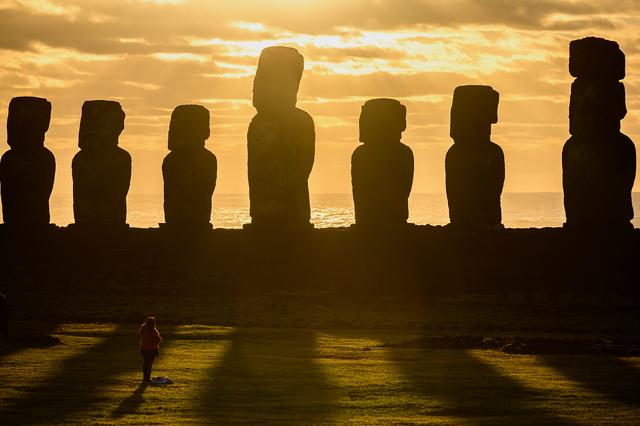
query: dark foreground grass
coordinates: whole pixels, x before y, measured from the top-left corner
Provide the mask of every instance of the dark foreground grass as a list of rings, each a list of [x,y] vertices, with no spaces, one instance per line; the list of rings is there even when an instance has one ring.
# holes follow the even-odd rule
[[[46,349],[0,350],[0,424],[65,423],[128,423],[151,424],[202,423],[324,423],[551,424],[638,424],[640,420],[640,359],[593,356],[551,356],[509,355],[495,351],[433,350],[378,348],[378,344],[416,338],[415,332],[355,331],[318,331],[298,329],[240,328],[205,326],[161,326],[166,341],[153,373],[171,377],[176,383],[165,388],[140,385],[140,360],[137,351],[137,327],[130,325],[73,324],[59,326],[52,332],[65,344]]]

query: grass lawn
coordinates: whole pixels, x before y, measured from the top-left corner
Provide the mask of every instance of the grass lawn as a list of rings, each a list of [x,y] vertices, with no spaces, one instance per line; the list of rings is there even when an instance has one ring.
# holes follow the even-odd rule
[[[431,350],[377,348],[379,344],[418,337],[417,331],[320,331],[280,328],[240,328],[205,326],[159,326],[165,340],[153,374],[168,376],[177,383],[166,387],[141,386],[140,358],[137,349],[137,327],[129,325],[70,324],[58,326],[52,333],[65,344],[46,349],[0,349],[0,424],[49,423],[234,423],[261,422],[332,423],[543,424],[640,424],[640,358],[617,358],[602,356],[552,356],[508,355],[497,351]]]

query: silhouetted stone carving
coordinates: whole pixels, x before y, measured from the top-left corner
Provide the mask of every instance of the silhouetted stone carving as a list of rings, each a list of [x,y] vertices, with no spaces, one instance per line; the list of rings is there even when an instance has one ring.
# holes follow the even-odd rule
[[[361,146],[357,147],[352,156],[351,163],[352,184],[356,224],[361,225],[385,225],[406,224],[408,217],[408,201],[413,181],[414,163],[413,154],[410,148],[401,142],[402,133],[406,127],[406,107],[395,99],[373,99],[366,102],[362,107],[359,123]]]
[[[74,208],[75,223],[80,225],[121,226],[126,225],[126,197],[129,189],[131,173],[131,158],[128,152],[118,146],[119,136],[124,128],[125,114],[117,101],[94,100],[83,103],[79,134],[79,143],[80,151],[75,156],[72,163]]]
[[[165,157],[162,167],[164,180],[164,202],[165,220],[168,225],[189,226],[210,226],[210,221],[212,206],[212,196],[216,185],[217,173],[217,160],[215,155],[205,148],[205,142],[210,136],[210,120],[209,111],[201,105],[182,105],[175,108],[172,114],[168,137],[168,148],[171,152]]]
[[[504,155],[502,149],[490,140],[491,124],[498,122],[497,113],[499,94],[489,86],[471,86],[458,86],[454,92],[451,113],[450,135],[454,141],[454,145],[447,152],[445,164],[446,172],[446,188],[451,226],[469,229],[493,229],[501,227],[501,205],[500,201],[505,175]]]
[[[47,99],[32,97],[16,97],[10,101],[7,123],[7,136],[10,150],[5,153],[0,161],[0,181],[4,223],[8,225],[33,226],[48,225],[50,221],[49,208],[49,199],[53,186],[55,175],[55,157],[44,145],[45,135],[49,127],[51,112],[51,104]]]
[[[584,227],[631,228],[633,213],[631,194],[636,172],[636,156],[634,143],[620,131],[620,120],[626,116],[625,91],[623,83],[619,82],[625,75],[625,57],[616,42],[592,37],[570,42],[570,74],[576,78],[572,85],[569,114],[571,138],[565,144],[562,155],[564,199],[567,227]]]
[[[306,111],[296,108],[297,93],[304,66],[303,58],[295,49],[277,46],[264,49],[261,53],[253,87],[253,104],[257,111],[251,122],[248,132],[248,172],[250,195],[250,210],[252,225],[265,226],[298,225],[309,226],[310,212],[308,180],[314,161],[315,145],[315,133],[313,120]]]

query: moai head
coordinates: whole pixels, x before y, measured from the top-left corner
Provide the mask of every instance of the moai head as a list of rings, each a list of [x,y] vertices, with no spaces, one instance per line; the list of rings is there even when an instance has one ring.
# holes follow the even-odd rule
[[[79,132],[79,148],[84,150],[86,149],[90,150],[110,148],[114,147],[118,145],[118,139],[124,127],[125,114],[118,102],[105,100],[92,100],[90,101],[85,101],[82,107],[82,113]]]
[[[43,147],[44,145],[45,134],[49,128],[51,113],[51,103],[46,99],[34,97],[16,97],[10,100],[7,123],[7,137],[9,146],[15,150],[22,150],[26,151]]]
[[[569,113],[570,123],[570,133],[573,135],[597,132],[620,131],[620,122],[626,115],[625,89],[623,83],[619,82],[625,75],[625,56],[616,42],[594,37],[581,39],[570,42],[570,49],[569,72],[577,79],[572,83]]]
[[[382,98],[368,100],[362,107],[359,120],[360,142],[373,144],[399,142],[401,139],[402,133],[406,128],[406,107],[398,101],[394,99]]]
[[[488,140],[491,133],[491,124],[497,123],[498,119],[498,115],[499,93],[489,86],[475,85],[467,85],[465,86],[458,86],[454,91],[450,116],[450,135],[455,143],[466,143],[476,141]]]
[[[296,106],[298,90],[304,67],[304,59],[296,49],[282,46],[272,46],[264,49],[261,53],[253,85],[253,105],[259,113],[270,114],[291,110]]]
[[[569,47],[569,72],[575,78],[584,78],[598,80],[602,79],[618,81],[625,78],[625,56],[619,47],[617,42],[595,37],[589,37],[571,41]]]
[[[168,136],[168,149],[172,151],[189,150],[204,147],[206,141],[210,135],[210,115],[209,110],[200,105],[180,105],[172,112]]]

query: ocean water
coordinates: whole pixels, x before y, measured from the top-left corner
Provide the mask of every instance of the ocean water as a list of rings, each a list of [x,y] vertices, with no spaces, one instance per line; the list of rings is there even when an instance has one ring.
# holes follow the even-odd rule
[[[512,228],[545,227],[561,227],[565,219],[562,193],[507,193],[502,195],[502,212],[504,226]],[[354,222],[353,204],[351,194],[311,194],[312,220],[317,228],[348,226]],[[241,228],[243,224],[250,222],[248,194],[215,194],[213,200],[212,222],[216,228]],[[448,223],[448,208],[445,194],[418,194],[410,196],[410,222],[417,224],[443,225]],[[142,195],[131,194],[128,198],[128,223],[133,227],[157,227],[159,223],[164,221],[163,217],[162,194]],[[62,226],[73,222],[72,200],[70,196],[59,196],[52,196],[50,205],[52,222]],[[640,228],[640,193],[633,193],[633,199],[636,216],[633,222],[636,228]]]

